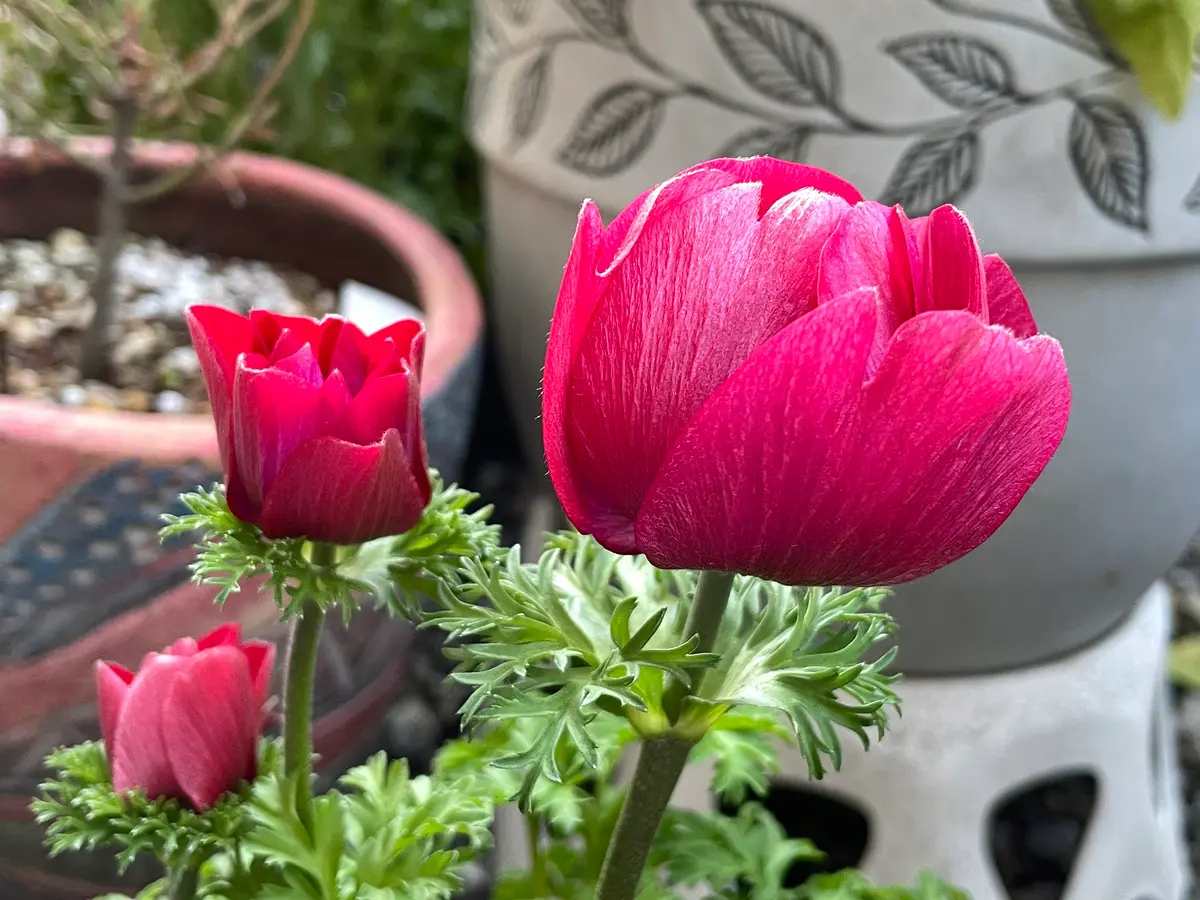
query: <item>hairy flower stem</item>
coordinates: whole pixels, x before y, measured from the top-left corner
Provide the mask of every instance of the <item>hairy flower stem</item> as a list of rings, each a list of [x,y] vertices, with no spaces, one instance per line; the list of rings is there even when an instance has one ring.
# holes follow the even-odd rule
[[[198,871],[193,865],[188,865],[171,870],[168,881],[168,891],[167,896],[168,900],[193,900],[197,897],[198,881]]]
[[[633,778],[607,850],[596,895],[597,900],[631,900],[635,897],[652,843],[675,788],[686,764],[694,742],[670,736],[651,738],[642,743]],[[695,652],[709,652],[715,644],[734,579],[730,573],[701,572],[687,622],[686,634],[698,637]]]
[[[312,762],[313,752],[311,723],[314,679],[321,631],[325,614],[323,608],[309,600],[300,611],[293,627],[287,665],[284,710],[284,774],[296,777],[296,810],[301,821],[311,833],[312,781]],[[332,545],[317,543],[312,546],[311,562],[318,566],[332,566],[335,560],[335,549]]]

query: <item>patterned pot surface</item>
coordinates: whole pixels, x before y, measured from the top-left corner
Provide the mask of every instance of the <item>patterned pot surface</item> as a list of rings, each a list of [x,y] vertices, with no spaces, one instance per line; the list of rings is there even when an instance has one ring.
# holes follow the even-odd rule
[[[594,198],[611,213],[648,185],[704,158],[767,154],[826,167],[856,183],[866,194],[921,214],[944,202],[966,208],[988,248],[1022,261],[1136,257],[1193,252],[1200,247],[1200,163],[1195,154],[1200,104],[1192,102],[1179,123],[1162,121],[1142,100],[1132,79],[1096,32],[1079,0],[662,0],[649,4],[623,0],[479,0],[472,86],[472,129],[477,144],[492,163],[556,196]]]

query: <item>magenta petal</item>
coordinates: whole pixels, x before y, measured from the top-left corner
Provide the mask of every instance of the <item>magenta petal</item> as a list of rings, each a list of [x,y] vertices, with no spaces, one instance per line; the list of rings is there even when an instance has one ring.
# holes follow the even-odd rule
[[[118,793],[140,788],[148,797],[179,796],[179,785],[171,768],[163,739],[163,716],[171,686],[176,678],[191,665],[197,657],[183,657],[155,654],[148,657],[139,670],[125,698],[112,740],[112,755],[110,759],[114,788]]]
[[[164,652],[171,655],[186,657],[195,655],[198,651],[198,643],[194,638],[188,637],[177,639]]]
[[[366,377],[370,349],[367,337],[358,326],[346,320],[337,332],[337,336],[328,353],[327,372],[338,371],[344,376],[350,394],[354,395],[360,390]]]
[[[565,416],[570,370],[584,332],[600,296],[601,280],[596,276],[595,261],[601,240],[603,226],[599,210],[588,200],[581,209],[570,255],[564,273],[551,324],[543,377],[542,410],[543,441],[550,478],[567,516],[576,527],[586,533],[590,530],[586,508],[575,485],[568,465]]]
[[[197,650],[204,650],[223,645],[239,645],[241,629],[239,623],[231,622],[223,624],[199,639],[196,643]]]
[[[289,342],[293,348],[303,343],[314,343],[318,340],[321,324],[311,317],[284,315],[261,309],[254,309],[249,312],[248,318],[260,342],[259,351],[270,356],[284,332],[290,332]]]
[[[401,319],[371,334],[368,338],[370,349],[370,368],[374,369],[386,358],[396,354],[399,358],[408,360],[410,367],[419,375],[422,370],[424,347],[424,327],[420,321],[413,319]],[[397,369],[391,369],[385,374],[390,374]],[[386,347],[390,340],[391,348]]]
[[[293,375],[316,387],[321,386],[325,380],[315,353],[310,344],[302,344],[290,355],[279,358],[272,363],[274,369]]]
[[[255,640],[249,640],[242,645],[242,649],[247,661],[252,682],[255,702],[259,708],[266,702],[272,679],[276,652],[274,644],[267,642]]]
[[[1000,526],[1043,470],[1062,440],[1069,414],[1070,388],[1061,348],[1052,338],[1041,336],[1019,341],[1002,327],[988,327],[966,312],[947,312],[914,318],[899,329],[877,374],[866,387],[863,400],[864,445],[843,472],[844,484],[858,490],[829,521],[831,532],[839,535],[836,566],[824,574],[842,576],[826,583],[897,583],[924,575],[959,558],[987,539]]]
[[[430,496],[414,476],[400,434],[394,430],[386,432],[380,445],[359,446],[331,437],[320,437],[307,441],[292,453],[270,489],[258,524],[267,538],[300,537],[340,544],[352,544],[405,532],[417,523]]]
[[[1030,337],[1038,333],[1038,328],[1023,292],[1007,264],[998,255],[992,254],[983,258],[986,281],[988,314],[990,323],[1006,326],[1017,338]]]
[[[855,412],[875,334],[879,301],[872,290],[864,290],[817,307],[761,346],[703,405],[664,462],[637,516],[637,544],[656,566],[736,571],[782,580],[811,566],[825,547],[813,547],[807,537],[814,524],[814,505],[831,487],[848,446],[859,442]]]
[[[879,327],[873,349],[870,367],[872,371],[882,357],[892,333],[914,314],[913,283],[905,232],[897,211],[871,201],[865,201],[852,208],[842,219],[821,253],[818,295],[821,300],[838,298],[862,288],[874,287],[879,293],[880,305]]]
[[[96,661],[94,668],[97,693],[98,711],[102,737],[110,761],[114,752],[114,740],[121,711],[134,677],[133,673],[123,667],[112,662]]]
[[[243,353],[255,350],[257,337],[249,319],[221,307],[198,305],[188,308],[184,313],[201,368],[218,435],[218,444],[223,464],[227,464],[232,436],[232,395],[235,369],[238,357]]]
[[[987,302],[982,255],[972,228],[963,214],[954,207],[946,205],[933,210],[927,219],[921,246],[920,265],[923,271],[923,283],[914,303],[917,313],[935,310],[967,310],[987,323]]]
[[[377,444],[388,429],[397,429],[405,436],[409,431],[409,398],[412,393],[419,393],[419,384],[411,372],[405,370],[397,373],[368,379],[357,394],[346,406],[339,421],[333,425],[330,435],[360,445]]]
[[[208,809],[223,794],[251,775],[247,768],[247,760],[252,759],[260,721],[259,705],[255,703],[254,690],[247,661],[239,647],[221,646],[206,651],[191,659],[189,667],[173,679],[166,700],[162,722],[162,733],[170,767],[182,792],[197,810]]]
[[[688,170],[701,169],[718,170],[732,175],[739,182],[756,182],[762,185],[760,213],[764,213],[783,196],[805,188],[810,188],[839,197],[849,204],[855,204],[863,199],[859,191],[846,181],[819,168],[769,157],[727,158],[710,160]]]
[[[234,448],[239,485],[250,507],[261,508],[266,494],[284,462],[295,448],[310,438],[326,432],[341,410],[334,407],[329,398],[337,382],[331,379],[319,388],[294,375],[274,369],[255,370],[239,365],[235,379],[234,408]]]
[[[573,474],[584,497],[604,497],[604,509],[594,502],[588,512],[592,532],[609,550],[632,552],[634,517],[666,451],[700,405],[762,342],[815,303],[819,250],[849,206],[838,197],[803,189],[779,201],[759,220],[759,186],[742,184],[708,192],[647,222],[641,235],[610,276],[601,302],[580,346],[572,374],[566,431]]]

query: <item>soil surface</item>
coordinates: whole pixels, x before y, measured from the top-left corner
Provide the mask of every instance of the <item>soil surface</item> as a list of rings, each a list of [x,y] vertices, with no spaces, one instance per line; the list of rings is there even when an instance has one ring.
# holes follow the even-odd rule
[[[156,239],[129,237],[117,262],[117,312],[112,337],[113,383],[80,382],[76,364],[82,331],[92,320],[94,308],[88,289],[97,264],[90,240],[78,231],[61,229],[45,241],[13,240],[0,242],[0,392],[76,407],[176,414],[208,411],[207,400],[196,354],[192,348],[183,316],[186,307],[199,303],[222,305],[243,313],[262,307],[281,313],[320,316],[335,310],[336,296],[307,275],[261,262],[213,258],[183,253]]]

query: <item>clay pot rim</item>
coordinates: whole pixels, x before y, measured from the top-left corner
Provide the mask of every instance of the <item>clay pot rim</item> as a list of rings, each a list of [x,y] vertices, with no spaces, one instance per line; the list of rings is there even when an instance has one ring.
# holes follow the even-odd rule
[[[482,300],[472,277],[455,248],[425,220],[374,191],[333,173],[282,158],[236,150],[222,158],[214,171],[215,176],[261,185],[305,199],[334,216],[355,222],[376,238],[411,274],[418,296],[412,299],[422,310],[428,334],[421,396],[435,395],[483,336]],[[209,414],[162,415],[158,413],[75,409],[9,395],[0,395],[0,439],[41,446],[64,446],[138,457],[150,461],[180,459],[181,453],[216,459],[216,436]],[[156,168],[171,168],[193,164],[199,151],[195,145],[170,142],[138,142],[133,149],[135,164]],[[7,140],[0,149],[0,157],[24,159],[55,153],[28,139]],[[110,142],[105,138],[74,138],[69,147],[74,154],[97,156],[106,152]]]

